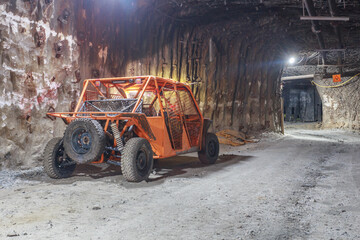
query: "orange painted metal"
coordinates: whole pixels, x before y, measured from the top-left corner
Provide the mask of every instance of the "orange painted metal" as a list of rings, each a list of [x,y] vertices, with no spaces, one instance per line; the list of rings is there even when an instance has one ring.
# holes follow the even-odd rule
[[[195,100],[194,96],[189,86],[190,85],[186,85],[186,86],[188,90],[191,95],[192,98],[195,103],[195,105],[201,119],[201,123],[200,134],[199,147],[201,151],[203,145],[202,144],[203,139],[204,135],[203,132],[204,128],[203,130],[204,120],[203,115],[202,115],[199,107]]]
[[[332,75],[333,81],[334,83],[339,82],[341,82],[341,75],[339,74],[335,74],[337,75]]]
[[[138,107],[140,103],[146,89],[148,85],[152,78],[150,76],[144,84],[144,87],[143,87],[139,98],[138,95],[141,89],[139,89],[135,97],[136,98],[138,98],[138,100],[135,106],[132,111],[132,113],[134,113]]]
[[[78,102],[74,111],[75,114],[78,110],[79,110],[80,106],[81,103],[83,98],[84,98],[85,91],[83,90],[81,94]],[[84,84],[83,89],[87,89],[87,87],[89,83],[89,81],[85,81]]]
[[[121,77],[84,80],[83,86],[83,90],[80,96],[74,112],[66,112],[48,113],[49,116],[63,118],[67,124],[78,118],[89,118],[103,122],[104,130],[109,135],[107,131],[111,122],[115,122],[119,128],[119,121],[126,121],[121,132],[121,137],[128,130],[130,126],[135,126],[134,133],[138,136],[147,139],[151,145],[154,153],[154,158],[164,158],[190,151],[197,151],[201,149],[202,141],[204,119],[195,100],[189,85],[175,81],[175,80],[152,76],[137,76],[133,77]],[[88,111],[82,110],[84,105],[89,98],[87,94],[90,94],[90,100],[94,100],[92,95],[96,93],[99,99],[98,101],[105,99],[114,100],[110,98],[114,94],[109,90],[114,87],[120,94],[115,94],[116,99],[120,95],[124,99],[132,99],[130,94],[136,92],[135,99],[137,99],[135,106],[125,112],[116,112]],[[162,98],[166,106],[168,104],[166,98],[163,92],[166,88],[166,91],[175,91],[179,114],[179,120],[182,129],[179,137],[181,137],[181,148],[174,149],[174,137],[170,132],[171,126],[167,125],[166,118],[169,114],[164,112],[169,108],[163,105]],[[160,111],[160,116],[147,115],[144,113],[137,113],[136,110],[144,99],[145,92],[152,93],[154,98],[147,104],[154,108],[154,104],[158,104]],[[184,103],[181,103],[178,92],[185,91],[189,93],[191,97],[191,102],[195,107],[196,112],[192,113],[195,117],[191,115],[185,116]],[[200,127],[198,131],[190,133],[186,121],[190,121],[188,120],[197,122]],[[191,138],[199,139],[198,146],[194,146],[191,142]],[[109,159],[117,161],[121,160],[113,154]],[[95,163],[101,163],[106,160],[103,153],[101,159]],[[106,87],[106,97],[102,91],[102,87]],[[95,83],[100,81],[101,90]],[[96,90],[88,90],[89,86]],[[135,83],[141,80],[141,85]]]

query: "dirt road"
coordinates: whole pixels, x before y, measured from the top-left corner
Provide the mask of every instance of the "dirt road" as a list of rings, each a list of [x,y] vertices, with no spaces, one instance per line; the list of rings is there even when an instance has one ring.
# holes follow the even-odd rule
[[[342,131],[290,129],[284,137],[272,135],[256,144],[251,144],[235,148],[224,148],[218,163],[212,166],[204,166],[199,164],[195,155],[158,161],[149,183],[132,184],[125,182],[117,167],[99,166],[80,166],[76,171],[76,176],[68,179],[55,181],[44,175],[40,169],[19,172],[1,171],[0,177],[0,239],[360,239],[360,134]]]

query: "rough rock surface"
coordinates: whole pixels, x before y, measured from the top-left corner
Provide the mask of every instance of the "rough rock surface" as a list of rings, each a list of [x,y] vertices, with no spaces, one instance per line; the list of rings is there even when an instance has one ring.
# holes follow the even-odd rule
[[[318,83],[323,86],[335,86],[345,82],[345,81],[350,80],[349,82],[343,86],[335,88],[331,88],[317,87],[319,93],[321,97],[323,105],[323,126],[326,128],[345,128],[349,129],[360,130],[360,105],[359,101],[360,97],[360,77],[356,77],[351,80],[349,79],[352,77],[343,77],[341,82],[334,83],[332,78],[323,79],[315,78],[314,80]]]
[[[0,51],[1,55],[0,76],[0,166],[14,167],[21,164],[27,167],[36,165],[35,161],[40,160],[43,149],[47,141],[55,135],[62,134],[64,125],[45,116],[46,112],[56,111],[66,111],[70,110],[72,99],[76,99],[80,88],[79,83],[73,83],[74,75],[78,64],[77,60],[79,55],[76,41],[72,34],[73,30],[73,14],[67,10],[72,8],[72,1],[14,1],[0,2]]]

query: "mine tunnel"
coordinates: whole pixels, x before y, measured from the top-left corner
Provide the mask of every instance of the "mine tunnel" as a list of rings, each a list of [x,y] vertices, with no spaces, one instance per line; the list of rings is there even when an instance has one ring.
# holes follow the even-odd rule
[[[360,73],[360,1],[339,0],[101,0],[0,0],[0,239],[292,239],[360,239]]]
[[[297,81],[287,82],[283,82],[283,98],[284,106],[283,104],[284,120],[286,122],[322,122],[322,104],[321,99],[317,90],[315,86],[311,82],[306,79],[301,79]]]

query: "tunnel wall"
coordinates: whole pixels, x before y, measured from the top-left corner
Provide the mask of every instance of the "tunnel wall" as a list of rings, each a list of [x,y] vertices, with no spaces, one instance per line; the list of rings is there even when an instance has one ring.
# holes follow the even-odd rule
[[[175,19],[170,16],[154,12],[141,11],[129,16],[131,10],[123,11],[124,7],[119,3],[110,7],[95,1],[83,1],[78,6],[79,15],[77,24],[78,36],[82,41],[81,55],[82,75],[93,78],[113,76],[156,75],[192,84],[192,89],[204,115],[214,121],[213,130],[229,128],[246,132],[262,130],[280,131],[280,120],[281,116],[280,103],[279,80],[282,68],[280,54],[284,47],[283,43],[286,35],[284,31],[283,19],[272,12],[262,12],[238,13],[236,17],[215,19],[211,17],[192,22]]]
[[[330,88],[316,87],[322,100],[323,112],[323,128],[343,128],[355,130],[360,130],[360,105],[359,101],[360,97],[360,81],[357,76],[347,84],[341,87],[335,88]],[[333,83],[333,78],[322,78],[321,76],[317,76],[313,79],[321,85],[326,86],[331,86],[340,84],[342,83]],[[342,82],[348,81],[351,77],[343,77]]]
[[[78,62],[79,53],[76,40],[73,36],[74,26],[74,15],[72,1],[34,1],[12,0],[0,2],[0,55],[1,59],[0,70],[0,167],[10,167],[21,166],[28,167],[40,164],[41,156],[46,143],[54,136],[60,136],[64,130],[64,125],[61,120],[47,118],[45,113],[53,111],[70,111],[72,101],[77,98],[80,89],[80,85],[75,78],[75,72],[79,69]]]

